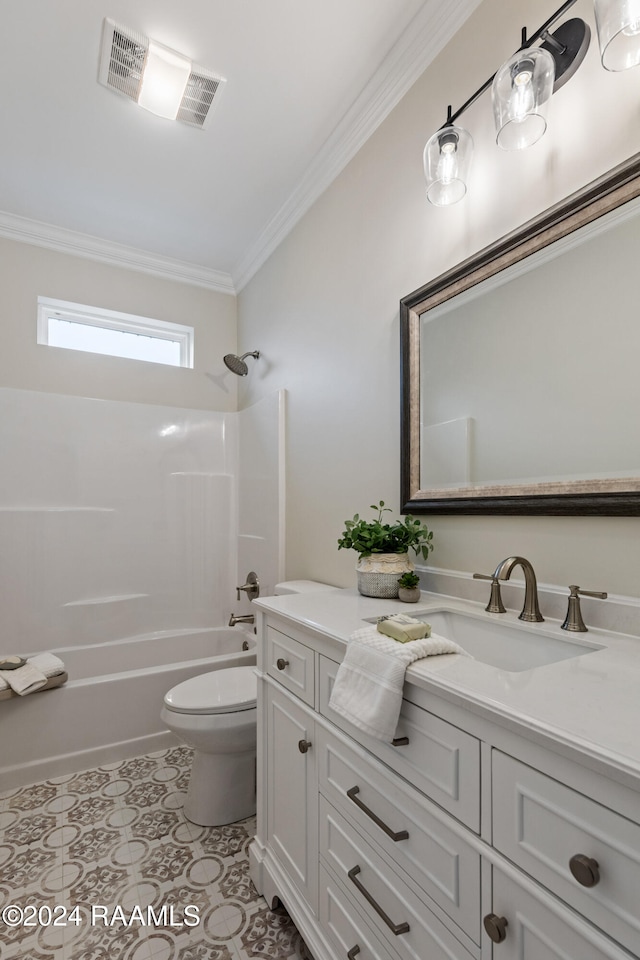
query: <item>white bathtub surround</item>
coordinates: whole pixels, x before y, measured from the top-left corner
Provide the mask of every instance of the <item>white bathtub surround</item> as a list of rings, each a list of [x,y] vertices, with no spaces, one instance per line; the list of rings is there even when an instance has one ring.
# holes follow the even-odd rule
[[[1,725],[6,733],[0,751],[0,775],[10,787],[80,769],[95,763],[117,760],[168,744],[159,716],[164,694],[173,684],[213,668],[211,661],[221,655],[223,666],[243,662],[241,630],[223,631],[235,604],[239,533],[243,537],[243,564],[258,571],[263,583],[276,583],[281,573],[281,463],[282,395],[275,394],[239,414],[110,401],[0,388],[0,448],[4,452],[0,485],[0,627],[9,651],[27,657],[49,650],[63,660],[70,676],[66,687],[21,699],[19,715],[14,702],[2,703]],[[243,453],[243,489],[260,500],[239,527],[240,449]],[[246,431],[247,439],[240,444],[239,430]]]
[[[235,506],[233,488],[236,460],[234,415],[139,404],[113,402],[0,388],[0,447],[3,451],[3,469],[0,478],[0,597],[3,632],[20,651],[30,653],[101,642],[162,629],[222,625],[234,577],[227,561],[235,533]]]
[[[281,390],[237,413],[238,421],[238,547],[237,564],[238,584],[244,583],[246,574],[251,570],[258,572],[263,596],[273,595],[275,585],[284,578],[285,452],[285,392]],[[233,607],[243,613],[251,612],[249,601],[244,599]]]

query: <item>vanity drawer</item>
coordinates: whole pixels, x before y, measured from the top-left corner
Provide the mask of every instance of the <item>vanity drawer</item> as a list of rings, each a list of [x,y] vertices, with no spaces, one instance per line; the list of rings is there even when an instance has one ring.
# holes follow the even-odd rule
[[[322,796],[320,802],[320,853],[329,869],[372,926],[382,935],[386,943],[403,960],[423,960],[427,957],[437,957],[441,960],[469,960],[473,957],[434,914],[424,904],[374,850]]]
[[[479,832],[480,810],[480,742],[473,736],[410,702],[403,701],[393,746],[364,734],[330,708],[329,701],[338,666],[335,662],[320,656],[320,713],[346,732],[431,799],[473,830]]]
[[[392,960],[392,956],[381,942],[379,936],[373,933],[346,900],[341,889],[321,864],[320,869],[320,889],[319,918],[323,927],[329,934],[341,960],[353,960]]]
[[[447,824],[453,822],[415,791],[373,760],[362,756],[341,740],[319,726],[316,735],[320,792],[336,807],[353,821],[362,833],[366,833],[379,851],[397,865],[401,875],[410,877],[417,894],[429,905],[437,904],[476,944],[480,944],[480,858],[459,833],[454,832]]]
[[[300,642],[268,626],[266,632],[266,668],[268,674],[309,706],[314,707],[315,691],[314,651]]]
[[[507,921],[504,940],[493,947],[493,960],[576,960],[631,960],[631,956],[602,934],[598,930],[538,888],[504,873],[501,869],[493,867],[491,912]]]
[[[493,812],[493,845],[533,877],[634,953],[640,956],[640,826],[548,776],[494,749],[492,758]],[[582,858],[582,884],[572,873],[569,863],[577,857]]]

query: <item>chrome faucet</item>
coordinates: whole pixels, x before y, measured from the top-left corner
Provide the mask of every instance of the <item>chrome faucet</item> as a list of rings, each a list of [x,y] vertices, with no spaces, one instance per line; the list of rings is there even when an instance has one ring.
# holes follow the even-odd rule
[[[499,564],[493,574],[493,578],[497,580],[509,580],[512,571],[515,566],[521,566],[525,576],[525,592],[523,608],[519,615],[519,619],[530,622],[540,622],[544,620],[539,609],[536,577],[531,563],[523,557],[515,556],[506,559]]]
[[[254,624],[255,619],[253,614],[245,615],[236,615],[232,613],[230,616],[229,624],[228,625],[232,627],[239,623],[247,623]]]

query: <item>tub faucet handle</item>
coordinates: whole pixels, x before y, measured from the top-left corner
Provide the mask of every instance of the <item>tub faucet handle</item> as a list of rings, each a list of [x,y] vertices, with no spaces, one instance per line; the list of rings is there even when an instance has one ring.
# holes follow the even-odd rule
[[[243,585],[237,587],[237,601],[241,599],[240,594],[241,590],[245,592],[250,601],[260,596],[260,587],[259,580],[255,572],[251,571],[247,576],[246,581]]]
[[[491,589],[489,602],[485,609],[487,612],[498,613],[505,613],[506,611],[501,597],[500,584],[498,578],[493,575],[487,575],[474,573],[472,578],[491,581]]]
[[[571,632],[587,632],[588,629],[585,624],[581,613],[580,602],[580,596],[585,596],[600,599],[607,599],[607,593],[582,590],[578,585],[569,585],[570,594],[568,600],[568,605],[567,614],[564,622],[561,627],[564,630]]]

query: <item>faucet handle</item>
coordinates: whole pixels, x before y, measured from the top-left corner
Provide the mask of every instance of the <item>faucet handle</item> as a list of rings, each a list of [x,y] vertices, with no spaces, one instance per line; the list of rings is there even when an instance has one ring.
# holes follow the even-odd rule
[[[499,580],[495,575],[487,575],[474,573],[472,578],[491,581],[491,589],[489,602],[485,609],[487,612],[498,613],[505,613],[506,609],[502,601]]]
[[[238,602],[240,599],[240,592],[244,591],[249,599],[250,600],[256,599],[260,594],[260,587],[259,580],[255,572],[251,571],[247,576],[246,581],[243,585],[236,587]]]
[[[570,632],[587,632],[587,628],[582,617],[580,605],[580,596],[585,596],[600,599],[607,599],[608,594],[605,592],[598,592],[583,590],[577,585],[569,585],[570,592],[568,602],[567,614],[561,628]]]

